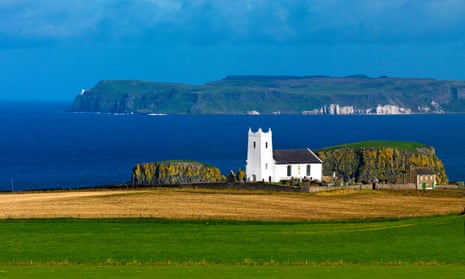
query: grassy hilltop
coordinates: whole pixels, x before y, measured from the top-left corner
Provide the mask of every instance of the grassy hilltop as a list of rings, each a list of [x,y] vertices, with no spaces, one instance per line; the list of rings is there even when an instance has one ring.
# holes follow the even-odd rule
[[[390,78],[386,77],[374,78],[358,75],[345,77],[307,76],[303,77],[287,76],[229,76],[224,79],[207,83],[203,85],[192,85],[173,83],[130,80],[105,80],[98,83],[92,88],[77,96],[70,110],[78,112],[135,113],[201,114],[243,114],[253,111],[266,114],[273,113],[302,114],[372,114],[465,112],[465,82],[414,78]]]
[[[327,151],[348,148],[392,148],[401,149],[409,151],[416,152],[420,148],[430,148],[427,145],[415,142],[398,141],[376,140],[368,141],[343,144],[335,146],[328,147],[320,149],[319,151]]]

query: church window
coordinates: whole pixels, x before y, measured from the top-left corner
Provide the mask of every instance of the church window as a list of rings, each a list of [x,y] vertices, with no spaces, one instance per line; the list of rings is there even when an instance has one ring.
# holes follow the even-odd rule
[[[309,165],[307,165],[306,174],[308,176],[312,175],[311,174],[311,166]]]
[[[268,169],[268,163],[265,164],[265,169]]]
[[[292,167],[293,166],[289,165],[287,167],[287,176],[292,176]]]
[[[266,142],[265,145],[266,148],[268,148],[268,142]]]
[[[256,142],[254,140],[253,145],[254,150],[256,147]]]

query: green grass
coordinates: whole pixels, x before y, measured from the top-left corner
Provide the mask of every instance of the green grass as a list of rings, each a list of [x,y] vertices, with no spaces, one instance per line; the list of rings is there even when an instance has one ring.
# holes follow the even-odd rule
[[[416,152],[417,148],[427,148],[428,146],[424,144],[414,142],[396,141],[371,140],[373,141],[367,141],[352,143],[344,144],[335,146],[327,147],[317,151],[325,151],[337,149],[348,148],[395,148],[403,150],[407,150],[412,152]]]
[[[454,265],[442,266],[370,266],[353,265],[349,266],[54,266],[10,267],[0,267],[0,278],[31,278],[35,279],[64,278],[154,278],[189,278],[193,279],[214,278],[292,278],[296,279],[303,278],[386,278],[398,279],[425,278],[433,279],[435,278],[462,279],[465,272],[465,266]]]
[[[333,274],[335,279],[342,274],[355,275],[365,272],[379,278],[387,278],[386,269],[393,270],[406,278],[414,272],[423,272],[430,278],[437,273],[438,279],[443,270],[450,272],[448,278],[465,272],[465,225],[463,216],[438,217],[392,220],[377,220],[333,222],[257,222],[235,221],[180,221],[145,219],[53,219],[31,220],[0,220],[0,277],[15,278],[14,274],[47,274],[53,273],[60,277],[73,278],[67,274],[80,270],[93,274],[115,273],[115,277],[140,273],[141,277],[152,277],[153,273],[165,278],[190,277],[208,277],[231,278],[249,274],[256,278],[281,277],[291,273],[293,278]],[[218,276],[225,272],[234,276]]]
[[[363,221],[332,223],[243,222],[233,221],[170,221],[147,219],[114,219],[107,220],[89,219],[0,220],[1,264],[19,264],[23,263],[42,264],[54,262],[65,262],[75,264],[125,264],[129,263],[152,264],[178,264],[195,263],[222,264],[286,264],[355,263],[359,264],[386,263],[430,263],[465,264],[465,248],[464,221],[461,216],[377,221]]]

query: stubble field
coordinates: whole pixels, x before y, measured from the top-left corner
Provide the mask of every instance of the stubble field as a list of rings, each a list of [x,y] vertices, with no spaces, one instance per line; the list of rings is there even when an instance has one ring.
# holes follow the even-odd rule
[[[76,191],[64,192],[20,193],[0,194],[0,218],[119,218],[134,217],[172,219],[209,219],[232,220],[299,221],[309,221],[416,217],[457,213],[464,211],[465,191],[455,190],[415,191],[382,191],[342,190],[314,193],[316,194],[301,193],[255,192],[249,191],[227,190],[178,189],[154,188],[156,189],[127,190]]]

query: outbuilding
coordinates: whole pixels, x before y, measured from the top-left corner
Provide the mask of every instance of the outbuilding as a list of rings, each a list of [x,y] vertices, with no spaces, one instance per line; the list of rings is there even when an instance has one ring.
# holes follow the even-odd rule
[[[421,167],[423,168],[415,168],[414,171],[416,178],[416,188],[424,190],[429,189],[434,189],[436,186],[436,174],[429,168]]]

